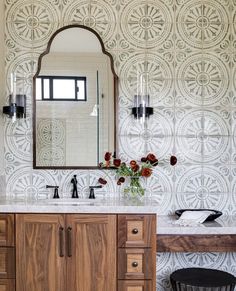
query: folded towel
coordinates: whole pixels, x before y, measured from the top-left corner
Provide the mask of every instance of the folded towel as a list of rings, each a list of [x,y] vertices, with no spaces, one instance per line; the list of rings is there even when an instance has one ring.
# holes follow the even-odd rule
[[[179,225],[184,226],[198,226],[206,220],[209,215],[215,213],[212,211],[205,210],[201,211],[184,211],[178,220],[172,223]]]

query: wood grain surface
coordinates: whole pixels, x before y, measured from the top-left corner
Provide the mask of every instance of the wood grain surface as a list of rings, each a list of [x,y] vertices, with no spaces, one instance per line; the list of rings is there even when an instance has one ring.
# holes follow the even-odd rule
[[[96,215],[67,215],[67,228],[71,227],[71,246],[67,247],[72,250],[71,256],[67,258],[67,275],[68,281],[67,290],[80,291],[111,291],[116,290],[117,280],[116,271],[117,273],[116,246],[116,215]]]
[[[0,214],[0,246],[13,246],[15,245],[14,226],[14,214]]]
[[[59,257],[59,231],[60,227],[64,227],[64,215],[36,214],[17,214],[16,219],[16,291],[65,291],[65,278],[66,270],[65,257]]]
[[[157,234],[156,238],[157,244],[156,249],[157,247],[157,252],[236,252],[236,235],[159,235]]]

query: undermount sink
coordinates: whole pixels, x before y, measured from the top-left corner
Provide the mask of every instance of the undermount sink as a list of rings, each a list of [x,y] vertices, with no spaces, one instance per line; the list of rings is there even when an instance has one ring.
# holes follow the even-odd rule
[[[89,199],[71,198],[66,199],[60,198],[62,199],[49,199],[45,200],[46,205],[47,204],[56,205],[94,205],[99,203],[103,200],[101,199]]]

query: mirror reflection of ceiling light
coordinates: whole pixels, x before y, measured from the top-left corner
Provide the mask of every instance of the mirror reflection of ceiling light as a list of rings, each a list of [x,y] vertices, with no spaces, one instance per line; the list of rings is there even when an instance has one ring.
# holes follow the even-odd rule
[[[99,105],[95,104],[91,113],[90,112],[90,116],[98,116],[98,106]]]

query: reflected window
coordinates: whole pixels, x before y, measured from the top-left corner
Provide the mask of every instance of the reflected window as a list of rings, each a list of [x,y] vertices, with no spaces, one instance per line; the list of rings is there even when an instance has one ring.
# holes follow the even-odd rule
[[[87,101],[86,86],[86,77],[77,77],[73,76],[69,77],[65,76],[40,76],[36,78],[36,100],[44,100],[48,101],[53,100],[60,101],[58,100],[65,101]]]

